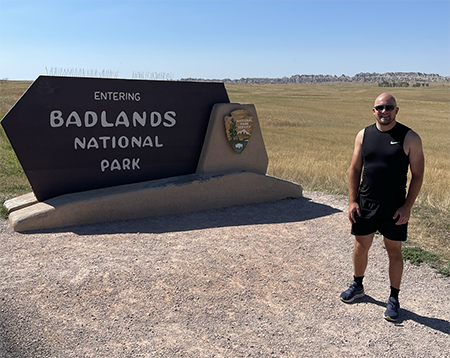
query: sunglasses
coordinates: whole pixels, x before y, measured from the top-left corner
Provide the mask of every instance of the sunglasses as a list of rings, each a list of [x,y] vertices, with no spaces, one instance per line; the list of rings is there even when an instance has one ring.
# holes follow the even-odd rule
[[[385,108],[386,110],[387,111],[392,111],[396,108],[395,107],[394,105],[390,105],[382,106],[384,105],[379,105],[374,107],[376,110],[380,112],[384,110]]]

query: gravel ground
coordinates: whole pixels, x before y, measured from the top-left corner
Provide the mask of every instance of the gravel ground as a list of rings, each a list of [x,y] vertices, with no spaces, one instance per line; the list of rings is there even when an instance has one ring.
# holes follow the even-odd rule
[[[396,324],[385,321],[383,315],[389,292],[387,269],[388,259],[380,237],[376,239],[371,250],[365,279],[366,297],[353,304],[343,304],[338,297],[351,281],[353,240],[346,215],[347,203],[345,198],[306,191],[303,198],[162,217],[106,223],[22,234],[14,232],[5,220],[0,220],[0,357],[336,357],[395,357],[450,357],[450,280],[436,273],[426,265],[416,266],[406,263],[400,298],[402,319]]]

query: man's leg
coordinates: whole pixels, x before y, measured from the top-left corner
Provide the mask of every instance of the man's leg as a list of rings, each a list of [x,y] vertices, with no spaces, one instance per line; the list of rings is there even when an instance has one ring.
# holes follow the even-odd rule
[[[372,244],[375,233],[363,236],[355,236],[355,246],[353,255],[354,275],[356,277],[363,277],[368,263],[368,253],[370,248]]]
[[[347,303],[351,303],[357,298],[365,296],[364,289],[362,283],[363,278],[368,261],[368,252],[371,246],[373,240],[374,234],[363,236],[355,236],[355,246],[353,255],[354,273],[354,280],[350,286],[347,290],[341,293],[340,298],[343,302]]]
[[[402,277],[403,269],[402,246],[402,241],[396,241],[390,240],[385,237],[384,240],[386,249],[388,253],[389,259],[389,273],[391,288],[391,292],[384,315],[385,320],[396,322],[399,318],[399,311],[400,307],[398,297]]]
[[[384,242],[388,253],[389,259],[389,272],[390,282],[391,286],[397,289],[400,289],[400,287],[403,271],[402,243],[402,241],[395,241],[384,238]]]

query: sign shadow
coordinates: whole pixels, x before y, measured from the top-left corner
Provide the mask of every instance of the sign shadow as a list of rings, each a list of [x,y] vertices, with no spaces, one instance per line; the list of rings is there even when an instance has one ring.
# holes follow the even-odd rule
[[[67,226],[63,228],[46,229],[33,231],[29,231],[30,234],[38,232],[64,232],[71,231],[79,235],[111,234],[122,233],[161,233],[207,229],[219,227],[270,224],[305,221],[342,212],[342,210],[326,205],[314,202],[307,198],[302,197],[298,198],[278,200],[264,203],[240,205],[222,208],[186,213],[127,220],[72,226]]]

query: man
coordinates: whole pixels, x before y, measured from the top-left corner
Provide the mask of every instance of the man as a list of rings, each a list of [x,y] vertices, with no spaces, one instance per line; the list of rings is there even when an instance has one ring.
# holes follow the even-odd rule
[[[389,321],[397,321],[399,317],[399,302],[398,298],[403,270],[402,243],[407,237],[407,227],[410,216],[411,209],[419,193],[423,181],[424,165],[424,159],[421,139],[413,130],[396,121],[396,116],[399,111],[395,98],[386,92],[376,98],[373,110],[376,122],[357,133],[349,174],[349,202],[348,217],[352,225],[352,233],[355,237],[355,246],[353,256],[354,280],[348,289],[339,296],[343,302],[349,303],[364,295],[363,279],[368,260],[368,253],[377,230],[384,236],[384,242],[389,258],[389,274],[391,291],[384,317]],[[407,194],[406,187],[408,167],[411,171],[411,180]]]

